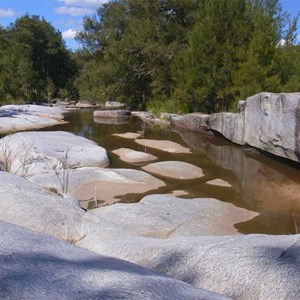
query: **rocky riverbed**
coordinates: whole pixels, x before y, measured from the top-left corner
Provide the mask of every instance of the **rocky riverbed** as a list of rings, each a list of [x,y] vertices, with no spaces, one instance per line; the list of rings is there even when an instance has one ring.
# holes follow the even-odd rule
[[[24,132],[6,136],[0,140],[0,159],[6,172],[0,172],[0,191],[1,263],[0,270],[3,275],[0,291],[1,298],[16,299],[51,299],[55,298],[70,299],[234,299],[299,299],[300,235],[265,235],[259,234],[241,235],[235,225],[259,217],[258,213],[211,198],[198,198],[188,199],[157,193],[165,186],[164,177],[176,180],[191,180],[196,177],[207,181],[208,185],[231,188],[231,184],[220,178],[206,179],[202,169],[184,162],[174,160],[174,154],[190,156],[193,148],[201,151],[209,146],[211,159],[242,178],[242,183],[256,178],[263,168],[254,160],[245,160],[225,147],[222,153],[216,152],[217,144],[197,143],[192,133],[178,131],[186,142],[186,148],[171,141],[159,141],[144,138],[141,133],[124,133],[117,138],[133,139],[138,146],[167,153],[169,160],[157,163],[156,157],[147,153],[126,148],[119,148],[114,152],[129,164],[142,166],[141,170],[126,168],[110,168],[110,160],[106,150],[88,139],[65,132]],[[139,203],[118,203],[123,194],[143,194],[150,190],[152,195],[144,197]],[[253,161],[253,174],[244,175]],[[87,210],[87,203],[95,202],[95,209]],[[191,122],[185,117],[181,117],[180,122]],[[196,123],[197,114],[191,120]],[[262,182],[262,173],[257,180]]]

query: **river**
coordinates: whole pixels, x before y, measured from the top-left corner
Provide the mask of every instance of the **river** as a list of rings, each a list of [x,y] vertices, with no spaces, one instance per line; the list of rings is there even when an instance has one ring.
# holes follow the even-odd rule
[[[197,198],[202,197],[215,198],[258,213],[260,214],[252,220],[234,225],[243,234],[253,233],[278,234],[293,234],[300,231],[300,166],[295,163],[290,163],[258,152],[252,149],[237,146],[220,137],[181,130],[172,130],[164,127],[147,125],[137,118],[133,118],[130,122],[121,124],[102,124],[94,121],[92,110],[81,110],[68,113],[65,118],[68,123],[47,128],[40,130],[63,130],[82,136],[94,141],[107,150],[111,161],[110,168],[129,168],[140,169],[140,165],[134,165],[123,162],[111,151],[120,148],[129,148],[140,151],[145,151],[158,157],[160,161],[175,160],[191,163],[203,169],[205,177],[195,180],[177,180],[156,176],[165,182],[166,186],[150,193],[167,193],[177,190],[183,190],[187,194],[181,198]],[[192,154],[172,154],[139,145],[132,140],[115,137],[114,133],[136,132],[141,131],[146,139],[167,139],[188,147],[192,150]],[[206,181],[219,178],[229,182],[233,187],[221,187],[208,185]],[[125,195],[119,202],[132,202],[139,201],[145,194],[141,195]]]

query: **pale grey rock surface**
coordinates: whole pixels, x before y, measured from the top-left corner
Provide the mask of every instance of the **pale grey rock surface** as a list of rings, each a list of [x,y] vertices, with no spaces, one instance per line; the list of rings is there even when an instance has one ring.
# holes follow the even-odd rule
[[[104,106],[105,106],[106,109],[122,109],[126,108],[126,104],[124,103],[119,102],[115,101],[106,101]]]
[[[102,232],[107,224],[114,224],[120,229],[112,228],[116,231],[126,231],[137,235],[164,239],[172,237],[206,235],[215,234],[213,235],[236,234],[239,232],[232,226],[236,223],[248,220],[257,216],[257,213],[238,208],[231,204],[225,203],[215,199],[182,199],[167,195],[151,195],[143,198],[139,203],[123,204],[116,204],[109,206],[102,207],[89,211],[89,214],[106,221],[100,224],[97,231]],[[84,225],[87,216],[82,220]]]
[[[163,239],[139,236],[126,231],[120,232],[101,232],[90,235],[91,240],[83,240],[77,244],[103,254],[107,254],[130,261],[186,282],[194,286],[208,289],[234,299],[259,299],[263,300],[268,299],[276,300],[285,299],[296,300],[300,298],[299,278],[300,258],[300,236],[276,236],[258,235],[236,236],[185,236]]]
[[[126,148],[121,148],[114,150],[111,152],[119,156],[121,160],[129,163],[138,164],[136,163],[150,162],[158,159],[157,158],[157,157],[148,153],[134,150]]]
[[[77,102],[75,106],[76,106],[76,108],[84,109],[91,108],[95,108],[98,106],[92,103],[82,101],[78,101],[80,102]]]
[[[200,178],[204,176],[202,169],[196,166],[189,163],[178,161],[165,161],[161,162],[158,162],[149,164],[141,168],[144,170],[148,172],[166,177],[185,180],[192,179]]]
[[[222,203],[219,208],[214,199],[205,199],[211,201],[211,206],[203,199],[187,200],[164,196],[153,195],[145,197],[139,204],[119,204],[108,207],[103,207],[86,213],[83,219],[83,231],[87,235],[77,245],[99,253],[130,261],[186,282],[195,286],[208,289],[234,299],[295,299],[299,299],[300,295],[299,281],[300,253],[300,235],[279,236],[265,235],[210,235],[218,232],[211,233],[209,223],[212,222],[214,229],[215,223],[227,211],[226,204]],[[218,223],[221,231],[226,223]],[[228,208],[228,215],[233,214],[232,208]],[[237,217],[242,217],[237,210]],[[209,221],[207,215],[213,216]]]
[[[180,144],[167,140],[161,140],[143,139],[137,139],[134,141],[138,144],[146,147],[158,149],[164,151],[171,153],[191,153],[191,151],[189,148],[181,146]]]
[[[164,182],[145,172],[132,169],[119,169],[97,168],[88,167],[86,168],[80,168],[72,170],[68,173],[68,188],[67,192],[73,195],[83,202],[98,201],[104,204],[109,204],[120,201],[120,198],[128,194],[142,194],[159,188],[165,186]],[[38,174],[28,179],[50,190],[56,190],[61,194],[61,185],[62,173],[58,176],[52,173],[44,173],[42,174]]]
[[[114,134],[112,135],[114,136],[128,139],[136,139],[141,137],[142,135],[141,133],[127,132],[128,133]]]
[[[207,123],[209,115],[198,113],[191,113],[193,114],[182,115],[184,116],[175,115],[171,116],[171,124],[174,126],[197,132],[202,132],[207,131]]]
[[[67,197],[64,198],[56,194],[50,192],[16,175],[5,172],[0,172],[0,220],[12,223],[51,235],[57,238],[69,241],[77,240],[81,238],[81,220],[85,211],[80,208],[78,200]]]
[[[221,179],[217,178],[217,179],[210,180],[205,183],[207,184],[216,186],[225,187],[229,187],[233,186],[229,183]]]
[[[0,140],[0,160],[9,162],[10,166],[9,171],[29,178],[35,175],[47,173],[52,173],[54,177],[56,172],[62,172],[66,169],[70,169],[82,167],[104,167],[108,165],[109,161],[106,150],[90,140],[72,134],[67,132],[57,131],[51,131],[49,132],[24,132],[11,135],[5,137]]]
[[[137,300],[170,299],[174,300],[191,299],[211,299],[220,300],[226,298],[211,292],[195,288],[190,285],[125,261],[106,256],[102,256],[33,231],[0,221],[1,236],[0,241],[0,272],[1,276],[0,299],[22,299],[26,300],[55,299],[124,299]]]
[[[218,113],[207,116],[195,114],[186,115],[172,118],[172,125],[195,131],[211,130],[220,133],[226,138],[235,143],[241,145],[248,145],[284,158],[299,162],[300,158],[300,93],[283,93],[279,94],[269,93],[261,93],[245,99],[247,101],[239,101],[238,113]]]
[[[95,110],[93,114],[94,118],[126,118],[130,116],[131,114],[132,113],[128,110],[97,110],[96,112]]]
[[[0,107],[0,133],[2,133],[40,128],[59,124],[63,123],[63,115],[66,111],[59,107],[52,107],[33,105],[7,105]]]

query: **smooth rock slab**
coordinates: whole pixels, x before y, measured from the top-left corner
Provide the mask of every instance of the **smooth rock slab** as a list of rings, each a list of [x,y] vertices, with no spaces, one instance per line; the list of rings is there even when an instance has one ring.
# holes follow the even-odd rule
[[[99,146],[95,143],[87,139],[67,132],[57,131],[49,132],[25,132],[7,136],[0,140],[0,160],[5,161],[9,163],[9,171],[27,177],[31,177],[34,175],[46,173],[53,173],[54,177],[56,172],[61,172],[65,169],[70,169],[82,167],[105,167],[110,163],[105,149]]]
[[[109,204],[120,201],[120,197],[124,196],[127,194],[142,194],[166,185],[164,182],[156,178],[145,172],[132,169],[118,169],[96,168],[80,168],[75,170],[71,170],[68,175],[68,192],[82,201],[90,202],[94,202],[98,201],[104,204]],[[58,177],[51,173],[47,174],[39,174],[29,179],[48,189],[53,190],[61,191],[61,186]]]
[[[113,136],[115,136],[128,139],[136,139],[141,137],[143,135],[140,133],[126,132],[128,133],[117,134],[113,134]]]
[[[34,105],[8,105],[0,107],[0,133],[4,133],[25,130],[33,129],[51,126],[59,124],[64,123],[63,118],[63,113],[66,111],[61,108],[57,107],[50,107]]]
[[[102,256],[33,231],[22,228],[8,223],[0,222],[1,235],[0,240],[0,270],[1,276],[0,299],[24,299],[28,300],[55,299],[101,299],[106,300],[113,299],[144,300],[163,299],[172,299],[177,300],[188,299],[225,299],[224,297],[208,291],[197,289],[185,283],[154,272],[131,263],[107,256]]]
[[[153,155],[147,153],[126,148],[121,148],[114,150],[111,152],[119,156],[121,160],[130,163],[139,163],[152,161],[157,160],[157,157]]]
[[[213,180],[207,181],[206,184],[217,186],[224,187],[231,187],[233,186],[229,183],[221,179],[215,179]]]
[[[66,197],[62,197],[48,191],[16,175],[4,172],[0,172],[0,220],[12,223],[51,235],[57,238],[69,241],[74,241],[81,238],[81,222],[84,212],[80,207],[77,200]]]
[[[96,232],[77,244],[103,254],[107,254],[130,261],[186,282],[194,286],[208,289],[234,299],[263,299],[283,299],[296,300],[300,299],[299,277],[300,261],[300,235],[278,236],[259,235],[233,236],[196,236],[159,239],[139,236],[124,230],[123,232]]]
[[[251,219],[258,215],[257,213],[238,208],[231,204],[225,203],[215,199],[182,199],[166,195],[151,195],[143,198],[139,203],[125,204],[121,203],[95,209],[90,211],[91,214],[107,221],[104,224],[113,223],[124,230],[136,235],[160,238],[168,238],[178,236],[216,235],[233,234],[238,233],[233,224]],[[102,223],[99,226],[100,231],[104,230]],[[121,230],[114,229],[116,232]]]
[[[177,161],[165,161],[163,162],[159,162],[150,164],[146,166],[142,167],[142,169],[148,172],[160,175],[166,177],[178,179],[185,179],[183,180],[200,178],[204,176],[202,169],[189,163]]]
[[[171,153],[191,153],[191,151],[189,148],[181,146],[180,144],[167,140],[160,140],[142,139],[136,139],[135,142],[143,146],[157,149]]]

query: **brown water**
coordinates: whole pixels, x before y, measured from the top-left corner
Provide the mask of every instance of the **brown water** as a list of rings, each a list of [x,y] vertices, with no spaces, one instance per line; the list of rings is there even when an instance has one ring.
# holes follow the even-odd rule
[[[195,180],[176,180],[157,177],[163,180],[168,185],[151,193],[167,193],[177,190],[184,190],[189,194],[185,198],[209,197],[218,199],[222,201],[231,203],[239,207],[258,212],[259,216],[249,221],[234,225],[242,233],[292,234],[300,230],[300,169],[299,165],[286,162],[242,147],[236,146],[222,138],[209,135],[204,135],[182,130],[172,130],[162,127],[145,125],[140,119],[133,119],[125,124],[99,124],[93,121],[92,111],[85,110],[69,113],[65,119],[70,123],[43,129],[44,130],[64,130],[87,138],[96,142],[101,146],[107,149],[111,162],[110,168],[131,168],[140,169],[140,167],[123,162],[115,155],[111,151],[122,147],[147,152],[156,156],[162,161],[169,160],[177,160],[191,163],[202,168],[206,177]],[[144,137],[148,139],[167,139],[192,148],[192,154],[172,154],[157,150],[143,147],[131,140],[112,136],[113,133],[138,132],[136,131],[144,131]],[[232,187],[217,187],[206,184],[207,180],[219,178],[231,183]],[[126,195],[119,201],[130,202],[139,201],[144,195]]]

